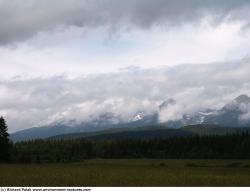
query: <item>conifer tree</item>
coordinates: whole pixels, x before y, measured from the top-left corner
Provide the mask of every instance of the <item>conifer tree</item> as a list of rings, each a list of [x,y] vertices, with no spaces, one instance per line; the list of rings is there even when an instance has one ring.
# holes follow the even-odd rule
[[[4,162],[9,161],[10,155],[10,143],[9,139],[8,128],[4,118],[1,115],[0,120],[0,162]]]

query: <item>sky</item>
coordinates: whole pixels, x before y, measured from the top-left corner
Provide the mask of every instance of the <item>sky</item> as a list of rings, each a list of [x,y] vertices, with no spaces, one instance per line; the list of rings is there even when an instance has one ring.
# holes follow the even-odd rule
[[[203,108],[219,108],[240,94],[250,95],[250,0],[244,0],[143,0],[45,0],[0,0],[0,113],[6,117],[11,132],[36,126],[51,124],[55,122],[68,120],[89,121],[107,112],[112,113],[119,117],[119,121],[128,121],[139,112],[154,113],[162,102],[170,98],[176,99],[178,105],[174,109],[170,109],[160,116],[162,121],[175,120],[181,117],[183,113],[191,113]]]

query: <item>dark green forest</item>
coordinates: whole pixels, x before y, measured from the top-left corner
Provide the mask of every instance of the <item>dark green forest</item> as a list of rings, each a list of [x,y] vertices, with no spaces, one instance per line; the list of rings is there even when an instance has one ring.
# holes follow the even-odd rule
[[[85,159],[100,158],[198,158],[207,158],[212,159],[210,158],[250,159],[250,136],[248,132],[238,134],[230,134],[222,136],[204,136],[176,137],[165,139],[143,140],[130,140],[96,141],[87,141],[79,139],[69,140],[37,140],[17,143],[12,145],[11,152],[11,158],[12,162],[33,163],[68,162],[74,162],[81,161]]]
[[[3,117],[0,117],[0,162],[25,163],[48,163],[71,162],[79,162],[87,159],[102,158],[172,158],[179,159],[183,158],[204,159],[250,159],[250,135],[248,131],[234,133],[230,133],[222,135],[201,135],[197,134],[185,136],[177,136],[173,135],[167,138],[132,138],[128,139],[122,138],[110,139],[105,136],[104,140],[83,139],[51,139],[26,141],[14,143],[9,140],[8,128]]]

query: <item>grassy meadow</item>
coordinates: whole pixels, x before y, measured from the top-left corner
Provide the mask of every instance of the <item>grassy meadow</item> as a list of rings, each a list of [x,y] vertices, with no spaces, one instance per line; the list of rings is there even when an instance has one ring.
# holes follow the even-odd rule
[[[56,164],[0,164],[0,186],[92,186],[110,186],[114,187],[121,186],[142,186],[146,187],[153,186],[250,186],[250,160],[200,160],[170,159],[166,160],[136,159],[96,159],[92,160],[87,160],[80,163]]]

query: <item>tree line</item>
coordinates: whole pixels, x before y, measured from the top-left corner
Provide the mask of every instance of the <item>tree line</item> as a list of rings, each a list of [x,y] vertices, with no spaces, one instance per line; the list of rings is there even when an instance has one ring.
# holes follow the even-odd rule
[[[10,142],[6,133],[6,125],[2,123],[0,118],[0,127],[5,128],[5,129],[1,129],[1,144],[0,148],[2,161],[17,163],[48,163],[71,162],[78,162],[86,159],[99,158],[193,158],[203,158],[216,159],[221,158],[250,159],[250,134],[246,132],[234,134],[202,136],[200,135],[185,137],[174,137],[166,139],[134,140],[136,139],[115,140],[93,141],[81,139],[63,140],[36,140],[13,143]]]
[[[87,141],[79,139],[69,140],[37,140],[17,143],[13,145],[12,152],[12,160],[15,162],[31,163],[54,162],[77,162],[85,159],[100,158],[193,158],[207,158],[212,159],[225,158],[250,159],[250,136],[248,132],[238,134],[230,134],[222,136],[203,136],[179,137],[175,137],[167,139],[141,140],[129,140],[131,139],[124,140],[102,141]]]

